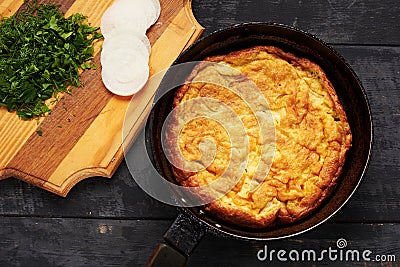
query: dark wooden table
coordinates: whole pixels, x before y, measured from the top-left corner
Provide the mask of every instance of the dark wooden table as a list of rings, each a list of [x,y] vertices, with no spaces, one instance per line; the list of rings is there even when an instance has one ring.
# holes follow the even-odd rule
[[[339,51],[358,74],[366,90],[372,110],[374,129],[374,144],[370,166],[358,190],[342,210],[327,222],[308,232],[285,240],[261,242],[226,239],[210,235],[205,237],[189,259],[188,266],[318,266],[322,264],[333,266],[400,266],[400,72],[400,3],[396,0],[296,0],[193,0],[193,11],[198,20],[206,29],[204,34],[237,23],[255,21],[276,22],[294,26],[316,35]],[[143,266],[177,214],[176,209],[158,202],[147,195],[137,186],[123,162],[112,179],[95,178],[86,180],[77,185],[65,199],[14,179],[0,180],[0,266]],[[281,262],[276,259],[272,262],[259,262],[256,253],[266,245],[271,249],[299,250],[310,249],[321,251],[329,247],[336,248],[336,241],[341,238],[347,239],[347,248],[362,251],[368,249],[375,255],[395,255],[396,261],[391,263],[378,261],[364,262]]]

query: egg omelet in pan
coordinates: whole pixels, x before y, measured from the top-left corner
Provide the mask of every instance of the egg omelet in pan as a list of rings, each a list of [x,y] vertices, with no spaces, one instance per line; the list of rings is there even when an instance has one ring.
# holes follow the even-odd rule
[[[201,77],[212,74],[215,80],[226,80],[227,76],[238,75],[215,71],[215,65],[200,64],[193,70],[186,83],[179,88],[174,97],[174,108],[190,100],[204,97],[220,101],[233,110],[240,120],[248,139],[247,157],[245,164],[237,163],[237,168],[244,168],[241,177],[228,192],[205,207],[206,211],[225,222],[245,227],[256,228],[263,228],[271,225],[292,223],[312,213],[333,191],[345,161],[346,153],[351,146],[352,136],[346,115],[333,86],[320,66],[305,58],[300,57],[273,46],[256,46],[221,55],[208,57],[203,61],[221,64],[236,70],[255,84],[267,102],[275,130],[273,139],[264,136],[264,141],[261,140],[260,119],[255,116],[253,108],[240,95],[226,87],[213,83],[201,82]],[[166,139],[170,146],[177,146],[179,151],[186,160],[195,161],[201,157],[200,144],[203,139],[211,139],[215,147],[212,163],[197,171],[189,170],[173,167],[177,182],[186,187],[204,186],[216,180],[224,174],[230,161],[241,148],[236,149],[230,142],[230,132],[236,131],[214,120],[203,116],[189,121],[178,131],[167,131]],[[260,162],[262,147],[266,140],[273,140],[274,148],[269,167],[265,174],[254,183],[253,177]],[[176,124],[181,118],[175,117]],[[236,79],[240,86],[241,78]],[[190,108],[185,108],[186,112],[190,112]]]

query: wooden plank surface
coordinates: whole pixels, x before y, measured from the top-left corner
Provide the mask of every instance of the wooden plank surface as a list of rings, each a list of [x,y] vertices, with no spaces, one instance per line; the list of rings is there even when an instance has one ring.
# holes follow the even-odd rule
[[[325,0],[321,1],[313,0],[268,0],[264,1],[250,0],[203,0],[194,2],[193,8],[197,19],[202,25],[206,25],[206,34],[218,29],[234,24],[249,22],[265,22],[280,23],[297,27],[316,35],[325,41],[331,43],[381,45],[400,45],[400,6],[397,0],[376,1],[372,0]]]
[[[41,120],[39,125],[36,120],[26,121],[21,120],[13,113],[8,113],[5,107],[0,109],[0,145],[2,149],[0,153],[0,178],[7,178],[13,176],[43,188],[57,194],[65,196],[74,185],[83,179],[99,175],[110,178],[123,158],[122,143],[122,128],[130,129],[131,133],[124,142],[130,143],[143,123],[155,92],[157,88],[156,84],[148,86],[132,97],[121,97],[111,94],[104,86],[101,80],[101,68],[93,70],[84,71],[81,78],[83,86],[74,90],[72,94],[66,94],[52,109],[52,113]],[[195,21],[191,12],[191,2],[179,0],[162,0],[161,5],[161,16],[155,25],[149,29],[148,35],[152,44],[152,50],[149,61],[151,75],[160,72],[169,66],[186,46],[194,41],[202,31],[202,27]],[[75,13],[81,13],[88,17],[88,22],[95,26],[99,25],[103,13],[112,4],[113,0],[72,0],[56,2],[66,11],[66,16]],[[101,42],[96,44],[94,63],[99,66]],[[129,121],[124,121],[129,104],[134,107]],[[9,11],[14,10],[19,1],[7,3]],[[35,133],[38,128],[44,133],[40,136]],[[171,46],[166,51],[165,46]]]
[[[144,266],[158,242],[162,241],[161,236],[168,228],[171,221],[157,221],[153,220],[141,221],[111,220],[102,220],[59,218],[40,219],[7,217],[3,218],[0,234],[3,238],[0,241],[1,250],[0,255],[2,266],[65,266]],[[347,242],[347,248],[362,251],[367,249],[372,251],[371,257],[377,255],[394,255],[396,259],[400,258],[398,243],[400,228],[400,224],[382,224],[378,225],[349,223],[347,224],[326,224],[306,233],[300,237],[296,237],[274,241],[249,241],[226,239],[210,235],[204,238],[188,261],[188,267],[207,266],[312,266],[400,266],[398,262],[391,263],[363,262],[345,262],[324,260],[320,262],[279,262],[276,257],[272,262],[266,261],[262,262],[257,260],[257,252],[266,245],[271,249],[300,250],[307,249],[319,252],[330,247],[337,248],[336,243],[337,239],[344,238]],[[368,232],[368,236],[362,234]]]

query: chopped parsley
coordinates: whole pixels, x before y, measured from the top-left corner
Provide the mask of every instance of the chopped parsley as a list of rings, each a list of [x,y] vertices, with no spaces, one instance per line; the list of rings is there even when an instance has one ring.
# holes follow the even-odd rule
[[[36,131],[36,132],[38,136],[42,136],[43,133],[41,128],[37,130]]]
[[[14,15],[8,18],[0,18],[0,106],[6,106],[9,112],[15,111],[21,119],[30,119],[45,115],[51,111],[44,101],[55,96],[60,92],[71,93],[71,88],[80,86],[80,70],[92,68],[90,62],[93,57],[94,48],[93,46],[95,41],[102,38],[98,27],[92,27],[87,24],[87,18],[81,14],[74,14],[66,18],[57,5],[51,4],[39,4],[37,0],[25,1],[25,7]]]

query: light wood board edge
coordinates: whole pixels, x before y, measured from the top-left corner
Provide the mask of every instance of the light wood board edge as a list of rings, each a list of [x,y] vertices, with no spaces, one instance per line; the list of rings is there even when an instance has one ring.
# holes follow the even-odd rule
[[[193,13],[192,4],[192,0],[187,0],[184,6],[185,11],[188,19],[192,24],[195,30],[193,33],[192,37],[189,39],[184,49],[185,50],[192,44],[200,37],[204,30],[204,27],[198,22]]]

